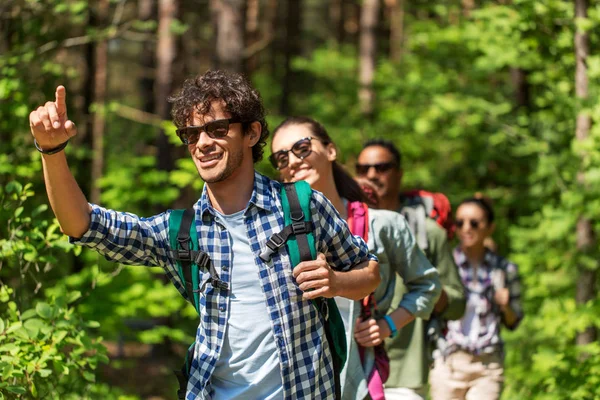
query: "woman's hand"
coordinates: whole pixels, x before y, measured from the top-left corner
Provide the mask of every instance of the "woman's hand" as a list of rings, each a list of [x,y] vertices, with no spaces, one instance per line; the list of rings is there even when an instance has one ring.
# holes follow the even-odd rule
[[[370,319],[363,321],[357,318],[355,329],[354,338],[358,344],[364,347],[373,347],[382,343],[385,339],[391,335],[391,331],[387,323],[383,318],[378,321],[374,319]]]
[[[509,304],[510,298],[510,294],[508,289],[506,288],[503,288],[496,290],[494,294],[494,301],[503,311]]]

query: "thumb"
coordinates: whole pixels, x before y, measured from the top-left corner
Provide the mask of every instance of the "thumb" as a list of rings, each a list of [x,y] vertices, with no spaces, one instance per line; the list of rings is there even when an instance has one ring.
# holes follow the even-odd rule
[[[65,130],[66,132],[69,137],[70,138],[75,136],[76,134],[77,136],[77,128],[74,122],[73,122],[69,120],[64,123]]]
[[[321,260],[326,261],[326,255],[325,257],[324,253],[318,253],[317,260]]]

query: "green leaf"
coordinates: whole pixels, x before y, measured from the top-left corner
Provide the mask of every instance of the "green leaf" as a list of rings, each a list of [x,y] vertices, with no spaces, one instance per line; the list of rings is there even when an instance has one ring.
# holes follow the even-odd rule
[[[21,386],[7,386],[6,389],[7,390],[10,392],[17,394],[24,394],[27,392],[25,388]]]
[[[41,302],[36,305],[36,311],[39,316],[45,319],[49,319],[53,316],[53,311],[52,307],[48,304],[44,302]]]
[[[96,380],[95,374],[92,373],[88,371],[84,371],[82,374],[85,379],[90,382],[95,382]]]
[[[9,193],[15,193],[19,194],[22,192],[23,188],[22,184],[16,181],[10,181],[6,186],[6,192]]]
[[[35,316],[38,315],[35,309],[29,309],[22,313],[21,318],[21,320],[26,320]]]
[[[97,321],[88,321],[87,323],[87,327],[92,328],[99,328],[101,326],[99,322]]]
[[[40,369],[38,372],[42,378],[45,378],[52,374],[53,371],[50,369]]]
[[[5,326],[4,322],[2,318],[0,318],[0,334],[4,332]]]
[[[21,215],[24,209],[24,207],[20,206],[22,207],[19,207],[15,210],[14,215],[17,218]]]
[[[38,335],[40,331],[45,325],[44,321],[35,317],[24,322],[24,326],[30,334],[32,337],[36,337]]]
[[[82,296],[80,291],[73,291],[68,294],[68,296],[67,303],[70,304],[74,302],[80,298]]]

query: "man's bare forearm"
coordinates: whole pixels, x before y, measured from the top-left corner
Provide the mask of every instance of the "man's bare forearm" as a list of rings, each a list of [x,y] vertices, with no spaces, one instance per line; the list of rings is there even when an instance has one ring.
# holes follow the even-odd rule
[[[373,292],[380,282],[381,278],[380,278],[378,262],[368,260],[360,264],[355,268],[347,272],[335,272],[336,280],[336,296],[345,297],[354,300],[359,300]]]
[[[90,215],[91,209],[84,195],[69,168],[64,151],[59,153],[51,155],[42,155],[44,178],[49,201],[55,215],[59,222],[62,232],[70,236],[78,238],[82,236],[89,229],[90,223]]]

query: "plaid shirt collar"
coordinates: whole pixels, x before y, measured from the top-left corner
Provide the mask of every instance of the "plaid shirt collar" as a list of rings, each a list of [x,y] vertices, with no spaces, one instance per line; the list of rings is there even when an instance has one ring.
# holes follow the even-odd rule
[[[272,189],[270,184],[268,178],[255,171],[254,172],[254,181],[252,194],[248,204],[247,209],[252,205],[270,212],[276,212],[277,209]],[[207,185],[205,184],[203,188],[202,194],[197,204],[200,211],[200,215],[204,218],[207,214],[213,216],[215,215],[215,211],[212,205],[208,194]]]
[[[469,262],[466,255],[459,246],[454,249],[454,258],[457,265],[462,268],[469,268]],[[494,267],[497,263],[497,256],[490,250],[486,248],[484,258],[482,262],[482,266],[489,268]]]

